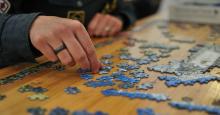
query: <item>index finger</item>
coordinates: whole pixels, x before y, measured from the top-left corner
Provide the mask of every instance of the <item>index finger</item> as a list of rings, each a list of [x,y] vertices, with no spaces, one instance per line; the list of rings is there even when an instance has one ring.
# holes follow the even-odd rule
[[[95,48],[92,42],[88,33],[82,24],[81,26],[80,26],[76,29],[74,29],[74,33],[75,33],[77,39],[84,49],[86,53],[88,58],[93,72],[98,72],[98,69],[99,71],[101,65],[98,59],[97,60],[96,52]]]

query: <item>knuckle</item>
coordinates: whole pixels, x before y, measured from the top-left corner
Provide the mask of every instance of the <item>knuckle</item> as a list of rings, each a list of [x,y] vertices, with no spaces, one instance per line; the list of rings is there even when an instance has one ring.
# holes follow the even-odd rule
[[[96,54],[94,50],[91,49],[93,48],[88,48],[88,53],[89,57],[92,57],[96,55],[94,54]]]
[[[57,61],[57,58],[53,56],[51,56],[50,55],[49,60],[53,62]]]
[[[88,29],[90,30],[94,30],[94,26],[93,25],[89,25]]]
[[[110,19],[112,17],[110,15],[106,15],[105,18]]]
[[[78,60],[80,62],[85,62],[86,58],[86,56],[84,55],[80,55],[75,59]]]
[[[64,65],[69,65],[71,62],[71,60],[69,59],[63,59],[62,62]]]
[[[53,31],[52,30],[52,34],[57,36],[58,35],[61,33],[66,33],[64,32],[68,31],[68,27],[64,25],[60,25],[56,27],[55,27]]]
[[[73,24],[76,29],[81,29],[83,25],[81,24],[82,23],[77,20],[73,20]]]
[[[35,42],[33,44],[37,46],[41,46],[44,42],[44,38],[46,38],[40,35],[39,35],[34,37],[36,38],[32,41]]]
[[[45,54],[45,55],[48,59],[49,60],[53,62],[57,61],[57,57],[50,54]],[[47,55],[49,56],[46,56]]]

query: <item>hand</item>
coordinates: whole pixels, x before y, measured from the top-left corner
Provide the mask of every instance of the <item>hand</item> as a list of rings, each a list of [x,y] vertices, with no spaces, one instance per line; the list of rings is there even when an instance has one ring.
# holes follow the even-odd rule
[[[30,30],[30,36],[31,42],[36,49],[37,49],[46,57],[51,61],[55,61],[60,60],[62,64],[67,65],[74,66],[77,62],[81,67],[82,68],[88,68],[92,70],[94,72],[98,72],[98,69],[99,71],[101,65],[96,55],[95,48],[86,30],[83,25],[79,22],[75,20],[49,16],[39,16],[34,22]],[[54,51],[54,50],[63,45],[67,46],[65,47],[67,48],[57,53],[57,56]]]
[[[123,22],[119,19],[118,18],[107,14],[108,15],[97,13],[92,20],[88,26],[88,31],[91,36],[102,36],[102,37],[115,35],[116,34],[122,30]]]

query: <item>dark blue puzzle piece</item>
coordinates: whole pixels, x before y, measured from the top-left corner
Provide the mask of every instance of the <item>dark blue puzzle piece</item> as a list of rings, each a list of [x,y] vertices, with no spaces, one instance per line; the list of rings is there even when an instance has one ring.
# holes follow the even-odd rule
[[[74,115],[108,115],[108,114],[101,111],[98,111],[94,113],[91,113],[85,110],[80,110],[82,111],[76,111],[71,114]]]
[[[32,90],[32,92],[39,93],[43,93],[48,91],[48,89],[41,87],[33,87]]]
[[[155,115],[155,111],[154,113],[153,109],[149,108],[140,108],[138,109],[137,110],[137,114],[140,115]]]
[[[63,109],[65,108],[58,107],[53,109],[52,109],[49,114],[50,115],[68,115],[69,114],[69,110]]]
[[[45,115],[46,109],[39,107],[35,107],[33,108],[28,108],[27,111],[30,115]]]
[[[80,89],[79,89],[76,87],[68,87],[64,89],[64,93],[65,92],[68,94],[75,94],[80,93]]]

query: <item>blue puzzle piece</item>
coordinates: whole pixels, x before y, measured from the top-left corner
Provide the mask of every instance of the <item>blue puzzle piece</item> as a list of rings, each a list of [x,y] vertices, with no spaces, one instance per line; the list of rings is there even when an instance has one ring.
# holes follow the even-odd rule
[[[149,64],[151,62],[148,60],[138,60],[137,63],[138,65],[142,65]]]
[[[39,107],[35,107],[33,108],[29,108],[28,107],[27,112],[31,114],[29,115],[45,115],[46,109]]]
[[[82,111],[76,111],[71,114],[74,115],[108,115],[108,114],[101,111],[98,111],[94,113],[91,113],[85,110],[80,110]]]
[[[181,102],[173,101],[169,103],[170,106],[178,109],[183,109],[191,111],[203,111],[211,114],[220,115],[220,107],[213,106],[199,105],[194,104],[189,102]]]
[[[128,83],[133,83],[131,84],[139,82],[140,80],[135,78],[131,78],[124,75],[121,75],[116,78],[114,79],[117,80]]]
[[[34,87],[30,90],[32,90],[32,92],[39,93],[43,93],[47,91],[48,91],[48,89],[41,87]]]
[[[68,115],[69,111],[63,108],[59,107],[52,109],[49,114],[50,115]]]
[[[81,74],[80,76],[82,79],[89,80],[93,78],[93,75],[91,74]]]
[[[124,89],[133,88],[134,86],[134,84],[132,83],[121,83],[123,84],[119,84],[119,87]]]
[[[107,60],[101,60],[101,62],[105,65],[112,65],[114,63],[112,61],[105,59]]]
[[[113,77],[111,76],[102,76],[100,77],[95,80],[104,81],[109,81],[113,80]]]
[[[108,90],[103,90],[102,93],[103,95],[108,96],[122,96],[127,97],[131,99],[139,98],[140,99],[145,99],[154,100],[159,102],[160,101],[165,101],[169,100],[169,97],[163,94],[155,94],[151,93],[139,92],[131,92],[120,90],[110,89],[106,89]]]
[[[116,78],[122,75],[125,75],[123,73],[118,71],[119,72],[114,72],[110,75],[114,78]]]
[[[213,76],[205,76],[205,75],[199,78],[192,78],[188,80],[187,80],[182,79],[184,80],[178,79],[182,77],[180,76],[159,76],[158,79],[160,80],[164,80],[166,85],[169,87],[175,87],[181,84],[185,85],[186,86],[190,85],[194,85],[195,83],[206,84],[211,81],[216,80],[217,80],[217,77]]]
[[[68,87],[64,89],[64,93],[65,92],[68,94],[76,94],[80,92],[80,90],[76,87]]]
[[[154,113],[153,109],[149,108],[140,108],[138,109],[137,110],[137,114],[140,115],[155,115],[155,111]]]
[[[148,78],[149,76],[149,74],[145,73],[136,73],[138,74],[134,74],[133,77],[136,78],[140,78],[140,79],[144,78]]]
[[[112,86],[116,84],[112,81],[89,81],[85,83],[86,86],[95,88],[98,87],[108,86]]]

